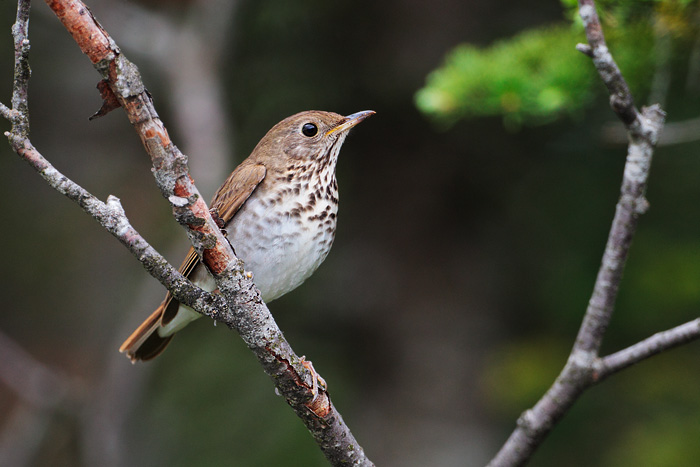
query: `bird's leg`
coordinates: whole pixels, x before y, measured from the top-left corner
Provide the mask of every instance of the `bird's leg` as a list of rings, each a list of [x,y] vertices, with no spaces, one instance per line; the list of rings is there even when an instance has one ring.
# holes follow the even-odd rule
[[[226,227],[224,220],[220,217],[219,213],[218,208],[210,208],[210,215],[221,231],[226,238],[235,254],[236,252],[234,247],[228,239],[228,232],[225,227]]]
[[[219,212],[217,208],[211,208],[210,211],[212,218],[224,234],[225,235],[228,233],[225,229],[225,223],[221,217],[219,216]]]

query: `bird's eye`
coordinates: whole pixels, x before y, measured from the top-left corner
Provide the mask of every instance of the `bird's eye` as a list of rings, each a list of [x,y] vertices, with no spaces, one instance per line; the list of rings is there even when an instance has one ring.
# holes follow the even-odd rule
[[[318,129],[316,125],[312,123],[305,123],[302,128],[302,132],[305,136],[310,137],[312,137],[316,135],[318,131]]]

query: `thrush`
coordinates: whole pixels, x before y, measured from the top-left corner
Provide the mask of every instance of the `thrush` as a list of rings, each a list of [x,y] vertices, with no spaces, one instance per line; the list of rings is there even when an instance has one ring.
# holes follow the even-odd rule
[[[376,112],[365,111],[346,116],[324,111],[306,111],[288,117],[270,129],[250,154],[230,175],[214,195],[210,208],[217,214],[238,257],[244,261],[245,269],[250,271],[264,301],[269,302],[293,290],[305,281],[325,259],[333,243],[336,228],[338,205],[338,188],[335,173],[339,151],[350,129]],[[201,315],[185,305],[178,303],[169,291],[160,306],[133,333],[119,348],[133,361],[153,359],[162,352],[176,333]],[[207,292],[216,290],[216,283],[193,249],[189,251],[179,271]]]

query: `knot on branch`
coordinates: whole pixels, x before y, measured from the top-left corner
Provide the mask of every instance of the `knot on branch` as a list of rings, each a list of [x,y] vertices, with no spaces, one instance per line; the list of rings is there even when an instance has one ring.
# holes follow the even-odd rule
[[[578,349],[574,349],[568,358],[567,363],[561,375],[562,382],[578,387],[582,387],[590,385],[593,381],[594,365],[597,358],[597,353],[593,351]]]
[[[316,397],[313,397],[311,401],[305,404],[305,405],[309,410],[313,414],[320,419],[325,419],[331,412],[331,406],[329,396],[324,390],[323,392],[318,393]]]
[[[168,197],[168,199],[171,204],[176,207],[184,207],[192,203],[194,200],[187,198],[174,195],[172,195]]]
[[[517,427],[523,431],[528,438],[532,439],[537,435],[537,431],[536,426],[538,421],[533,409],[529,409],[521,414],[516,423]],[[550,425],[552,420],[549,420]]]
[[[327,385],[325,381],[314,369],[312,363],[302,356],[298,361],[293,354],[291,361],[283,356],[274,352],[269,347],[265,349],[271,353],[278,362],[283,365],[284,372],[287,373],[294,385],[301,391],[295,403],[302,405],[322,423],[325,424],[325,420],[330,414],[332,410],[330,398],[326,390]],[[288,399],[288,402],[293,402]]]
[[[586,28],[587,33],[601,33],[600,23],[599,23],[594,5],[582,2],[579,10],[579,14]],[[593,31],[589,31],[590,29],[594,29]]]
[[[625,126],[630,127],[637,119],[638,113],[636,109],[631,95],[627,89],[622,92],[616,92],[611,94],[610,99],[610,103],[611,107],[625,125]]]
[[[576,50],[592,58],[593,56],[593,51],[591,46],[587,44],[580,43],[575,46]]]
[[[125,99],[138,96],[146,91],[138,69],[134,64],[122,55],[118,54],[113,61],[110,62],[108,76],[106,77],[113,84],[115,93]]]
[[[28,124],[28,119],[26,115],[22,112],[16,109],[4,108],[8,110],[2,114],[13,126],[13,132],[15,132],[15,127],[20,127],[24,125]],[[10,132],[5,132],[4,134],[9,137]]]
[[[173,207],[174,214],[178,223],[189,226],[194,229],[201,227],[206,224],[206,219],[192,208],[198,202],[199,198],[197,193],[184,196],[172,195],[167,198]]]
[[[121,105],[117,97],[109,86],[109,81],[102,79],[96,86],[100,93],[103,102],[101,107],[96,113],[89,117],[90,121],[103,116],[115,109],[120,107]]]
[[[634,213],[639,216],[644,214],[649,210],[650,204],[644,196],[640,196],[634,200],[634,204],[633,205],[634,209]]]
[[[596,358],[593,363],[591,378],[593,384],[598,383],[603,375],[607,372],[607,369],[604,360],[601,358]]]

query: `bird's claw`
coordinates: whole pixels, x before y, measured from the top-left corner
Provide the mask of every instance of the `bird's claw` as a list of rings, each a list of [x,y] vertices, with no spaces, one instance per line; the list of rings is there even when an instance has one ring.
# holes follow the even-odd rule
[[[312,377],[312,385],[311,389],[312,391],[313,397],[309,404],[309,405],[313,405],[319,395],[319,386],[323,391],[327,391],[327,386],[326,382],[315,370],[311,361],[305,359],[305,356],[302,356],[300,360],[302,365],[311,373]]]
[[[220,217],[219,212],[217,208],[211,208],[210,210],[210,214],[217,225],[224,233],[226,233],[225,226],[226,225],[222,218]]]

